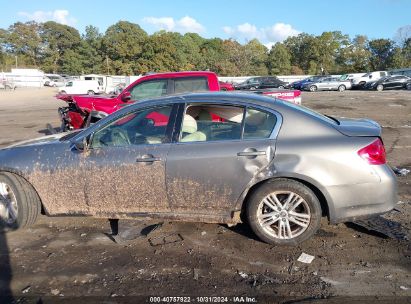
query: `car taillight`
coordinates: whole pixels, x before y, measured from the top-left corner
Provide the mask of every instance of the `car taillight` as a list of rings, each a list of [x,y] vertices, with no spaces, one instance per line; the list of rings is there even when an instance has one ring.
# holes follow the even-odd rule
[[[359,156],[368,162],[369,164],[374,165],[378,165],[385,164],[386,162],[386,153],[383,144],[379,138],[377,139],[367,146],[361,149],[357,152]]]

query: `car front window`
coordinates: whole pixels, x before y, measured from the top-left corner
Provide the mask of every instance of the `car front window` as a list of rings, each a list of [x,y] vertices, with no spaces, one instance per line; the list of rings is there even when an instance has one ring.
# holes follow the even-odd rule
[[[162,79],[160,80],[156,80],[148,81],[138,84],[135,86],[130,90],[131,100],[139,100],[147,98],[158,97],[162,96],[167,94],[167,81],[166,79]]]
[[[93,136],[91,147],[94,148],[99,148],[107,146],[122,146],[155,144],[159,144],[164,142],[166,138],[166,131],[169,121],[172,105],[166,106],[141,110],[124,116],[96,131]]]

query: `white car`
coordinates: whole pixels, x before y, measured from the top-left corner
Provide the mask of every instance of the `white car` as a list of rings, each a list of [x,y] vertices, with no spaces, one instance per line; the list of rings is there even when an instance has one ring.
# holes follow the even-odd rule
[[[373,72],[367,73],[360,77],[357,77],[351,80],[352,84],[352,87],[360,87],[360,88],[364,87],[366,83],[370,82],[374,82],[378,80],[382,77],[388,76],[389,75],[387,71],[377,71]]]
[[[94,80],[73,80],[68,82],[67,83],[64,87],[59,88],[59,93],[62,94],[85,94],[92,95],[101,93],[105,92],[103,87],[98,81]]]
[[[66,85],[66,80],[62,77],[59,75],[55,75],[49,74],[44,77],[44,86],[57,87],[62,87]]]

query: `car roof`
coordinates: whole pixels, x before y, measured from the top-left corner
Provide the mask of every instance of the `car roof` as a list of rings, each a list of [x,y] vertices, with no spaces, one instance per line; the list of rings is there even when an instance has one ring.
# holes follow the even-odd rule
[[[280,100],[270,97],[263,96],[255,93],[241,92],[217,92],[208,92],[186,93],[182,93],[163,97],[146,99],[132,104],[130,107],[135,107],[137,108],[146,105],[152,105],[174,103],[179,103],[192,102],[197,101],[207,103],[247,103],[273,108]]]

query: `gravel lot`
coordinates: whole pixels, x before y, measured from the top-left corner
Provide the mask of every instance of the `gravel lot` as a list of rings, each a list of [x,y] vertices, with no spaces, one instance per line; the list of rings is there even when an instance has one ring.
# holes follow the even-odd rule
[[[409,303],[411,296],[411,245],[409,240],[394,240],[350,224],[329,225],[324,219],[322,228],[314,238],[297,247],[283,247],[268,245],[257,240],[245,224],[230,228],[222,225],[168,222],[147,236],[125,244],[117,244],[104,234],[110,231],[108,221],[88,218],[48,218],[42,215],[37,224],[30,229],[0,234],[0,296],[11,292],[15,300],[23,298],[34,303],[41,297],[45,304],[57,296],[77,302],[77,296],[90,296],[88,300],[98,302],[107,299],[111,301],[122,300],[137,303],[149,300],[148,296],[192,296],[191,302],[200,302],[195,296],[221,296],[233,300],[233,296],[254,297],[258,302],[335,297],[341,302],[358,300],[374,302]],[[303,104],[325,114],[357,118],[364,117],[374,119],[383,126],[383,135],[389,165],[411,170],[411,91],[371,92],[347,91],[303,93]],[[57,108],[65,103],[54,98],[55,90],[50,88],[36,89],[19,89],[15,91],[0,91],[0,147],[17,141],[44,135],[46,122],[59,127]],[[396,211],[385,216],[401,223],[403,227],[411,229],[411,174],[399,178],[399,204]],[[313,263],[307,264],[296,261],[302,252],[315,256]],[[164,239],[168,244],[153,246]],[[136,222],[137,226],[150,223]]]

